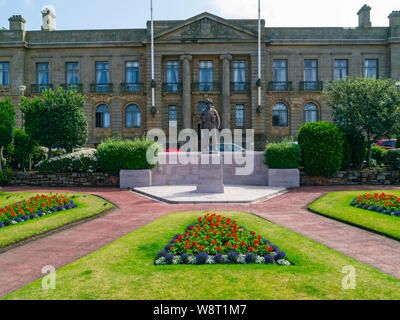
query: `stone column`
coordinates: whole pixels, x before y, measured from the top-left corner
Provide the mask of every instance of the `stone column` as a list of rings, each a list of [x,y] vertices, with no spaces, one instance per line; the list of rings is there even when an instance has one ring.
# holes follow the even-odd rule
[[[192,127],[191,120],[191,80],[190,63],[192,60],[192,56],[188,54],[184,54],[179,58],[183,61],[182,84],[182,101],[183,107],[182,105],[183,115],[183,129],[187,129]]]
[[[232,56],[229,54],[224,54],[219,57],[222,62],[222,129],[230,129],[230,123],[231,125],[230,116],[230,61],[232,60]]]

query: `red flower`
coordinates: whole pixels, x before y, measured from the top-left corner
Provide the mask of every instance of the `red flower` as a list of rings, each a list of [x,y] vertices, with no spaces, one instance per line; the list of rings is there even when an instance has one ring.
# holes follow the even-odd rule
[[[216,251],[221,251],[222,248],[220,247],[215,248],[218,250]]]

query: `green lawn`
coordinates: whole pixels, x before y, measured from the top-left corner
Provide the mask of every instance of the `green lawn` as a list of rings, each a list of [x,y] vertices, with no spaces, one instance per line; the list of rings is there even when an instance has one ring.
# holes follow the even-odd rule
[[[74,201],[78,206],[78,208],[64,211],[56,212],[50,215],[46,216],[3,228],[0,229],[0,248],[28,238],[76,221],[96,215],[104,211],[105,210],[113,208],[112,204],[98,197],[81,193],[69,193],[70,196],[75,195]],[[20,192],[18,193],[0,193],[0,207],[4,207],[13,203],[21,201],[37,195],[37,193],[27,192]]]
[[[312,210],[325,215],[331,217],[360,226],[383,233],[400,240],[400,218],[395,216],[391,216],[380,213],[352,207],[350,204],[356,197],[365,193],[365,192],[372,193],[380,193],[384,192],[387,194],[392,194],[400,197],[400,191],[389,191],[391,190],[384,191],[380,190],[378,191],[365,191],[333,192],[324,196],[310,205],[308,207]]]
[[[175,234],[181,232],[199,216],[204,213],[188,212],[168,215],[57,271],[56,290],[46,291],[41,289],[41,279],[3,298],[5,299],[161,299],[175,300],[196,299],[313,299],[400,299],[400,280],[380,272],[291,231],[250,214],[236,212],[224,213],[243,225],[272,241],[288,254],[288,259],[295,265],[287,267],[272,265],[204,265],[154,266],[154,256]],[[351,265],[355,267],[357,276],[357,285],[355,290],[343,290],[342,285],[343,276],[342,267]]]

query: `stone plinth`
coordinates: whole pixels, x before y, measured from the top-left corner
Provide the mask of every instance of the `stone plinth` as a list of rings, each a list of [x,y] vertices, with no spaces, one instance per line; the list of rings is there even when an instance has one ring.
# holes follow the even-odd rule
[[[281,186],[287,188],[296,188],[300,186],[300,171],[297,169],[269,169],[268,172],[268,185],[271,186]]]
[[[123,189],[141,187],[150,187],[152,184],[152,174],[151,170],[121,170],[120,173],[120,188]]]
[[[198,177],[196,193],[224,193],[223,171],[222,167],[221,154],[200,154],[200,162],[198,166]]]

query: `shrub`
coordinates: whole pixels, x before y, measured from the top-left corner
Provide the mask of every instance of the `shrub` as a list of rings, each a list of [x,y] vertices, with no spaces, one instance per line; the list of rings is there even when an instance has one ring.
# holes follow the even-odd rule
[[[120,170],[126,169],[131,170],[151,169],[156,166],[147,162],[147,152],[149,148],[155,144],[156,152],[157,153],[161,150],[161,146],[155,142],[151,142],[144,139],[126,140],[111,138],[100,144],[97,151],[97,155],[100,167],[106,172],[110,174],[119,175]]]
[[[1,171],[0,172],[0,184],[6,184],[10,182],[12,178],[13,174],[13,172],[11,168],[7,168]]]
[[[386,156],[388,151],[387,150],[377,146],[375,146],[371,148],[372,152],[372,156],[371,158],[376,160],[378,164],[382,164],[386,162]]]
[[[343,147],[343,156],[342,167],[341,165],[342,170],[346,170],[350,168],[359,168],[362,164],[366,158],[368,148],[363,134],[355,130],[352,129],[342,133],[344,142]]]
[[[284,169],[299,168],[301,161],[301,150],[300,146],[294,143],[290,142],[282,142],[278,143],[267,144],[264,155],[265,157],[265,162],[269,168],[274,169]]]
[[[93,172],[97,171],[99,167],[97,162],[96,151],[95,149],[84,149],[84,150],[77,152],[64,155],[52,158],[41,161],[36,165],[36,169],[41,172]]]
[[[387,154],[386,155],[386,164],[392,167],[393,169],[398,170],[400,169],[400,149],[395,149],[391,150],[388,150]]]
[[[303,163],[306,174],[313,176],[320,176],[331,177],[340,169],[343,158],[343,137],[337,126],[326,122],[315,122],[304,125],[300,130],[298,139],[303,155]]]

